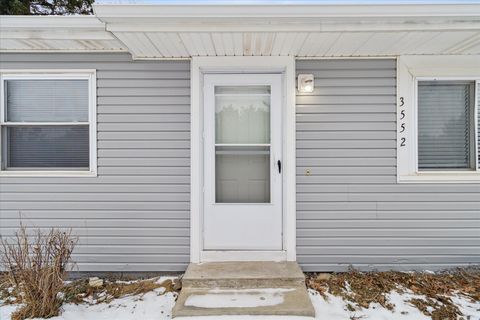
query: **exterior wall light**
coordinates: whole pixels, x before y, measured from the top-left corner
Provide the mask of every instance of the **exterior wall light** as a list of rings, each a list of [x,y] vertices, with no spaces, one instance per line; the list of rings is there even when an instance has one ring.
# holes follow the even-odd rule
[[[312,74],[299,74],[298,77],[298,91],[301,93],[310,93],[314,91],[314,75]]]

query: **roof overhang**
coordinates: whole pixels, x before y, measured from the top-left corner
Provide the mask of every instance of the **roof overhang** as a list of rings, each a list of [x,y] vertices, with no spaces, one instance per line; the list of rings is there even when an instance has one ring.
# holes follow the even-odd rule
[[[299,57],[331,57],[394,56],[406,54],[480,54],[480,4],[457,3],[453,4],[334,4],[290,3],[277,5],[269,4],[211,4],[207,3],[171,4],[141,4],[136,3],[94,3],[95,16],[100,20],[88,22],[96,32],[80,28],[69,28],[67,23],[75,17],[65,17],[65,27],[58,23],[52,24],[48,33],[50,38],[63,34],[72,34],[75,38],[87,37],[91,33],[99,37],[111,37],[110,48],[120,51],[128,49],[136,59],[188,58],[194,56],[271,55],[291,55]],[[43,32],[31,21],[32,31]],[[12,39],[15,35],[13,27],[7,33]],[[4,31],[0,30],[0,42],[4,37]],[[48,30],[48,24],[46,19],[43,23]],[[0,44],[0,51],[5,46]],[[17,26],[24,22],[18,21]]]
[[[55,52],[60,51],[65,52],[106,51],[127,51],[127,48],[119,41],[114,36],[111,32],[106,31],[105,24],[94,16],[0,16],[0,51],[27,52]]]

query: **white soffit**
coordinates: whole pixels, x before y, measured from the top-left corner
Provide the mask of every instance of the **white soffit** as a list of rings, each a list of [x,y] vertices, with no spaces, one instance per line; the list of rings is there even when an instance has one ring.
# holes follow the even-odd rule
[[[0,16],[0,51],[7,52],[65,52],[106,51],[128,51],[125,45],[116,39],[113,34],[105,30],[105,24],[97,18],[93,16]]]
[[[291,5],[232,5],[212,4],[186,5],[164,4],[94,4],[95,14],[105,23],[108,29],[129,48],[135,59],[173,58],[187,58],[192,56],[291,55],[299,57],[346,57],[369,56],[393,56],[407,54],[480,54],[480,4],[428,4],[364,5],[299,4]]]

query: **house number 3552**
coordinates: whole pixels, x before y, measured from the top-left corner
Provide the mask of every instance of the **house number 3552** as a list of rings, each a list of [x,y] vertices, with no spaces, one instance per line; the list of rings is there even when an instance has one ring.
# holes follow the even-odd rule
[[[405,119],[406,115],[405,104],[404,97],[400,97],[399,100],[399,105],[400,111],[399,109],[400,115],[399,120],[401,121]],[[406,130],[406,126],[405,122],[400,122],[400,127],[399,132],[400,134],[404,134],[405,130]],[[400,147],[405,147],[406,145],[406,138],[404,135],[401,135],[400,138]]]

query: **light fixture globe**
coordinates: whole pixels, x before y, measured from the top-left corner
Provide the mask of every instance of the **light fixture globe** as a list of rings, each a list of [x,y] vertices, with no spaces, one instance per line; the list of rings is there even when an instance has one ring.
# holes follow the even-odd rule
[[[301,93],[310,93],[314,91],[314,78],[313,74],[299,74],[298,77],[298,91]]]

